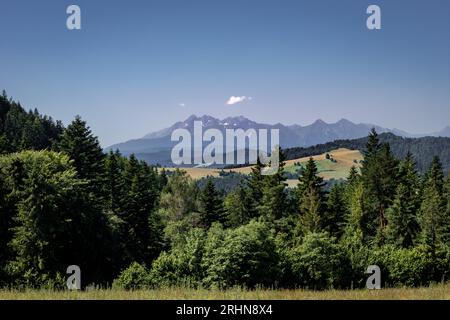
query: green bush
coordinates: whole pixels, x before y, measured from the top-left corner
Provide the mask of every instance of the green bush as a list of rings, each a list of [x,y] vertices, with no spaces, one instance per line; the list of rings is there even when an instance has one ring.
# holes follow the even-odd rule
[[[292,270],[297,285],[305,288],[316,289],[323,289],[345,287],[349,285],[348,273],[350,266],[344,250],[336,243],[334,238],[329,237],[328,233],[309,233],[303,238],[303,242],[298,246],[294,247],[291,252],[290,257],[292,265]]]
[[[173,247],[169,252],[164,252],[153,262],[150,274],[151,280],[156,286],[181,286],[196,287],[200,283],[203,277],[203,270],[201,264],[204,249],[205,233],[202,229],[192,229],[177,246]]]
[[[202,263],[205,269],[206,275],[204,279],[204,284],[209,287],[227,288],[235,286],[241,286],[251,288],[258,286],[270,286],[274,285],[278,272],[278,265],[279,259],[276,250],[275,242],[271,231],[265,223],[259,222],[253,220],[248,224],[232,230],[228,230],[223,233],[218,228],[209,233],[204,257]]]
[[[369,264],[374,264],[380,266],[382,277],[383,286],[413,286],[426,285],[432,282],[438,282],[448,279],[450,272],[450,255],[447,248],[443,247],[438,250],[433,252],[428,246],[418,246],[410,249],[402,248],[396,248],[392,246],[385,246],[375,250],[369,257]]]
[[[118,278],[114,280],[113,285],[114,288],[118,288],[128,290],[132,290],[145,289],[151,286],[151,283],[149,273],[145,267],[134,261],[128,268],[121,272]]]
[[[345,254],[348,259],[350,266],[347,274],[350,278],[351,284],[349,285],[353,288],[364,288],[366,284],[367,277],[366,272],[368,266],[370,265],[369,260],[369,255],[372,253],[368,246],[364,244],[362,230],[348,227],[344,234],[344,237],[342,238],[341,245],[344,250]]]

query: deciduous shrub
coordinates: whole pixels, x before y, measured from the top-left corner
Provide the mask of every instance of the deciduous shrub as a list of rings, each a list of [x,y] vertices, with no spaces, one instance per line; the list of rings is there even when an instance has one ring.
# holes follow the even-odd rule
[[[295,279],[297,285],[305,288],[316,289],[338,288],[345,287],[349,285],[348,277],[346,273],[349,269],[349,263],[344,251],[339,245],[335,243],[335,239],[329,237],[327,233],[309,233],[303,238],[303,242],[298,246],[292,249],[290,257],[292,265],[292,269]]]
[[[153,262],[151,272],[150,271],[151,282],[156,286],[183,286],[196,287],[201,281],[204,274],[201,263],[203,255],[205,238],[205,232],[201,229],[192,229],[185,237],[184,241],[180,242],[177,246],[172,248],[169,252],[164,252]]]
[[[209,233],[208,238],[208,243],[202,263],[205,269],[206,275],[204,280],[204,284],[209,287],[213,287],[226,288],[236,286],[243,286],[251,288],[257,286],[270,286],[275,283],[278,273],[278,256],[276,250],[275,242],[271,231],[265,223],[253,220],[248,224],[235,229],[227,230],[223,235],[218,228]]]
[[[127,290],[131,290],[144,289],[150,287],[151,283],[149,274],[148,270],[137,262],[133,262],[128,268],[121,272],[118,278],[113,281],[113,287]]]

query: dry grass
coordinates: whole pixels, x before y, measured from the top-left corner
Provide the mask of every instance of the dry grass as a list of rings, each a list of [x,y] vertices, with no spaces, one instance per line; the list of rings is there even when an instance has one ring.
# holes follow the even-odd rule
[[[412,299],[421,300],[450,300],[450,284],[440,284],[429,287],[415,288],[396,288],[377,290],[368,290],[364,289],[352,290],[337,290],[319,291],[297,290],[248,290],[236,289],[221,291],[198,289],[200,290],[175,288],[154,290],[126,291],[93,289],[81,292],[33,290],[19,292],[19,291],[4,290],[0,292],[0,300],[408,300]]]
[[[325,179],[325,180],[346,178],[352,165],[359,167],[359,161],[363,159],[362,154],[357,150],[352,150],[341,148],[328,153],[337,161],[335,163],[325,159],[325,154],[323,154],[312,157],[317,163],[319,171],[319,175]],[[221,170],[219,169],[205,168],[183,168],[182,170],[186,171],[189,176],[194,179],[200,179],[209,176],[218,177]],[[308,161],[309,157],[302,158],[286,161],[285,169],[289,170],[292,166],[293,168],[295,163],[299,162],[303,164]],[[250,174],[252,166],[223,170],[226,172],[235,172],[243,174]],[[297,180],[288,181],[289,186],[292,187],[297,184]],[[166,168],[168,171],[175,170],[174,168]],[[355,159],[358,163],[353,163]]]

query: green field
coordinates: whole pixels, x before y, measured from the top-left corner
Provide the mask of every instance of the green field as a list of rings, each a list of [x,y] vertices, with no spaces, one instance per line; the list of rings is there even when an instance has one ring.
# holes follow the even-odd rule
[[[335,290],[319,291],[297,290],[249,290],[235,289],[223,291],[184,289],[166,289],[131,291],[94,289],[80,292],[60,291],[60,292],[40,290],[14,291],[0,290],[0,300],[362,300],[407,300],[411,299],[426,300],[450,300],[450,284],[440,284],[429,287],[415,288],[395,288],[376,290],[359,289],[357,290]]]
[[[360,163],[363,157],[360,151],[341,148],[329,152],[328,154],[335,160],[333,161],[326,159],[326,153],[318,155],[312,156],[316,163],[318,171],[318,175],[326,180],[335,179],[346,179],[352,166],[359,168],[361,164]],[[182,168],[192,179],[201,179],[209,176],[218,177],[222,169],[206,168]],[[303,165],[310,159],[307,157],[285,161],[285,172],[295,173],[299,166],[295,164],[301,163]],[[244,174],[250,174],[251,172],[252,166],[224,170],[226,171]],[[287,182],[293,188],[298,182],[297,178]],[[171,171],[175,170],[175,168],[165,168],[166,170]]]

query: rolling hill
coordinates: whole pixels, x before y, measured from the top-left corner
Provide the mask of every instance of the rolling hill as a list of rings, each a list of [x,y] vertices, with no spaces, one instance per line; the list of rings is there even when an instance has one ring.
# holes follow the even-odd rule
[[[326,180],[337,179],[346,179],[352,166],[359,167],[361,159],[363,158],[361,152],[357,150],[350,150],[345,148],[341,148],[322,154],[312,156],[316,162],[320,176]],[[250,174],[252,166],[229,169],[205,168],[182,168],[190,176],[196,180],[210,176],[215,177],[219,177],[222,171],[227,172],[231,172],[243,174]],[[293,174],[300,168],[299,164],[303,165],[308,161],[309,157],[304,157],[302,158],[287,160],[285,167],[286,172]],[[288,179],[288,183],[291,187],[297,185],[297,179]],[[326,158],[326,153],[328,153],[333,161]],[[169,167],[165,170],[172,171],[176,169]]]

